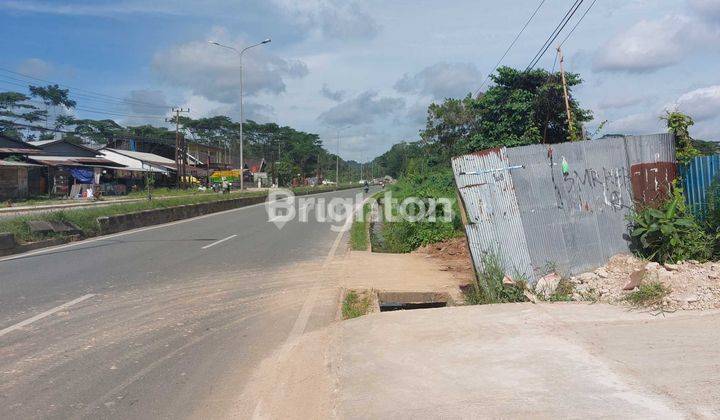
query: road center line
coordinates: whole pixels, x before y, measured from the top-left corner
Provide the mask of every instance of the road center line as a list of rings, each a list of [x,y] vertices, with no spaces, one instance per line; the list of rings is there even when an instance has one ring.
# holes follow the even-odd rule
[[[76,304],[91,298],[95,296],[95,294],[87,294],[80,297],[44,312],[27,319],[4,329],[0,331],[0,337],[19,329],[41,319],[42,319],[60,311],[68,308]]]
[[[202,247],[201,249],[207,249],[211,247],[229,240],[237,236],[237,234],[235,234],[217,241]]]

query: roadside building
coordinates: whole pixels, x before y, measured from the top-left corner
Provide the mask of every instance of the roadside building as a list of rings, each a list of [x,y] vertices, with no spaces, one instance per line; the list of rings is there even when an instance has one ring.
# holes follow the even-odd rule
[[[185,150],[184,154],[185,174],[196,178],[205,184],[211,172],[217,170],[229,170],[234,168],[231,155],[227,149],[208,145],[181,138],[180,144]],[[130,152],[150,153],[170,160],[175,164],[176,146],[174,132],[171,138],[136,139],[130,138],[117,138],[109,141],[107,147],[117,150],[124,150]]]
[[[28,143],[6,136],[0,135],[0,200],[17,199],[21,199],[40,194],[43,188],[43,184],[44,180],[42,176],[43,167],[39,165],[28,163],[27,159],[29,155],[37,155],[41,153],[40,149]]]
[[[102,190],[106,188],[109,193],[121,194],[125,191],[115,191],[108,186],[102,184],[107,184],[107,178],[112,175],[111,171],[125,166],[104,158],[97,150],[61,139],[31,142],[30,144],[42,150],[39,155],[29,155],[27,160],[45,167],[44,176],[46,182],[44,192],[54,196],[69,196],[73,198],[86,196],[90,197],[97,191],[98,187]],[[93,194],[87,194],[90,190]]]
[[[174,178],[175,166],[175,162],[160,156],[149,153],[139,152],[135,152],[106,148],[102,148],[98,152],[105,158],[116,163],[125,166],[121,169],[117,169],[113,171],[113,179],[116,185],[123,185],[126,190],[144,188],[147,177],[152,180],[152,184],[157,186],[172,185]]]
[[[252,183],[254,187],[267,187],[271,185],[267,171],[267,165],[265,159],[261,159],[253,159],[245,160],[244,167],[245,180]]]

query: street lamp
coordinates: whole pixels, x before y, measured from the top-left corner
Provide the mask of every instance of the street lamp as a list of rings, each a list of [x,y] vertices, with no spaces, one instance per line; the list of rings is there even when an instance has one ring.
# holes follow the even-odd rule
[[[240,61],[240,135],[240,161],[241,171],[240,186],[241,192],[244,188],[244,167],[243,144],[243,116],[244,118],[243,89],[244,78],[243,71],[243,55],[248,49],[270,43],[272,39],[268,38],[259,43],[248,46],[239,51],[235,47],[224,45],[214,41],[208,41],[209,44],[231,50],[238,54]]]

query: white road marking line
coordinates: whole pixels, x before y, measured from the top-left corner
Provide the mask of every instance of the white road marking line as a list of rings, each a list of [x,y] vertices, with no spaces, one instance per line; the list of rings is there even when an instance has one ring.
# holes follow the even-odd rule
[[[109,239],[113,238],[147,231],[195,221],[210,217],[226,214],[233,212],[270,204],[265,201],[264,202],[228,210],[220,212],[212,213],[192,218],[156,225],[126,231],[117,233],[79,241],[53,247],[44,248],[34,251],[8,256],[0,259],[0,262],[16,259],[39,254],[47,253],[58,250],[81,245]],[[327,191],[329,192],[318,193],[312,195],[322,195],[334,193],[338,191]]]
[[[4,329],[0,331],[0,337],[19,329],[30,324],[60,311],[68,308],[76,304],[91,298],[95,296],[95,294],[87,294],[78,298],[63,304],[44,312],[27,319]]]
[[[317,281],[313,286],[299,313],[291,331],[284,343],[278,354],[278,359],[283,359],[294,347],[296,341],[299,336],[303,334],[320,292],[321,281]],[[324,277],[325,271],[331,262],[342,239],[346,231],[348,231],[354,219],[355,214],[362,209],[364,205],[372,196],[369,196],[355,207],[354,211],[348,216],[343,227],[338,233],[326,257],[323,262],[319,275],[320,279]],[[257,403],[253,412],[253,420],[259,420],[264,419],[263,408],[263,401],[262,396]]]
[[[237,234],[235,234],[230,236],[212,243],[202,247],[201,249],[207,249],[211,247],[229,240],[237,236]]]

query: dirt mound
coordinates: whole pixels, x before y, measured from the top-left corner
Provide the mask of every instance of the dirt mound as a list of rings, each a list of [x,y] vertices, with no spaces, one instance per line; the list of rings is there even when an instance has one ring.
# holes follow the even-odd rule
[[[716,262],[700,263],[696,261],[687,261],[676,264],[660,264],[639,259],[631,255],[620,254],[612,257],[608,263],[592,272],[584,273],[570,278],[575,287],[574,300],[596,300],[609,303],[626,304],[625,297],[643,283],[660,282],[671,291],[663,300],[663,307],[670,309],[699,310],[720,308],[720,263]]]
[[[461,283],[469,283],[474,280],[475,275],[465,236],[451,239],[445,241],[427,245],[419,248],[412,253],[416,254],[420,254],[435,260],[442,266],[441,270],[452,272],[455,277],[461,280]]]

